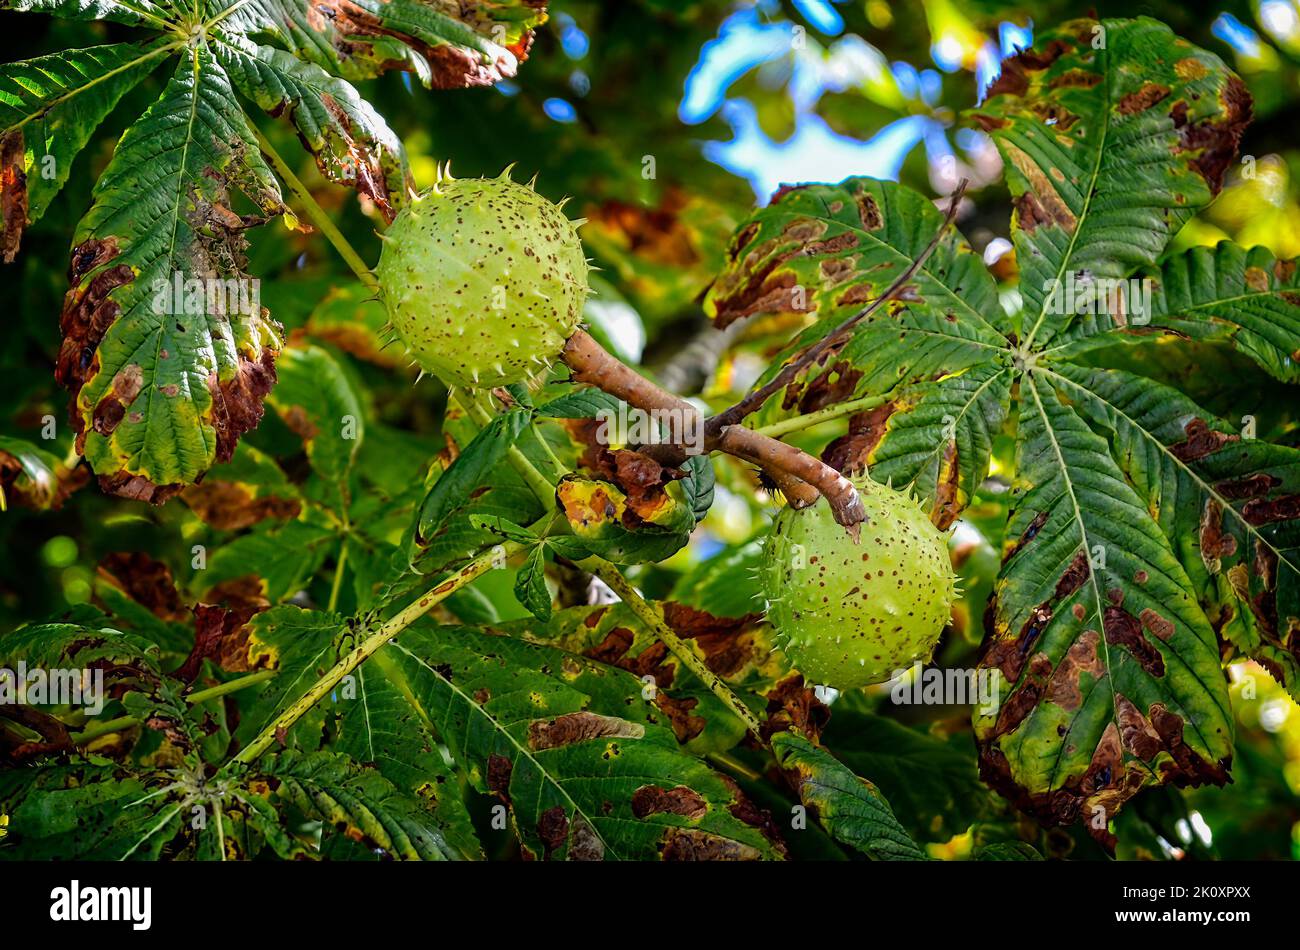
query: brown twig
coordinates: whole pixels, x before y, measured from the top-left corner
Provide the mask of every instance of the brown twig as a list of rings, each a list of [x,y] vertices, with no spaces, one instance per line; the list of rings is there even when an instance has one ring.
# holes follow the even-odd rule
[[[843,322],[827,335],[804,350],[800,355],[790,362],[768,383],[748,394],[733,406],[708,419],[705,424],[706,438],[719,432],[725,427],[738,424],[764,404],[773,395],[788,386],[803,369],[817,360],[832,346],[838,345],[854,326],[892,299],[898,298],[935,250],[954,218],[969,181],[963,178],[953,193],[943,223],[925,249],[885,291]]]
[[[816,502],[816,492],[825,495],[838,523],[850,528],[863,520],[865,514],[856,490],[839,472],[799,449],[740,426],[729,426],[710,437],[706,434],[699,448],[704,452],[719,450],[757,464],[769,474],[796,507],[804,507]],[[674,449],[682,447],[688,432],[700,433],[702,425],[701,414],[691,403],[661,388],[612,356],[585,331],[578,330],[568,339],[562,354],[576,381],[593,385],[643,411],[663,413],[670,425],[669,438]]]

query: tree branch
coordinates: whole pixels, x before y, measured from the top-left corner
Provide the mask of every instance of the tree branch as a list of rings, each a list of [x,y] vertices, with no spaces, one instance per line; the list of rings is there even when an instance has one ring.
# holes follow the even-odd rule
[[[826,497],[838,523],[850,528],[863,520],[865,514],[855,487],[836,470],[799,449],[740,426],[730,426],[710,435],[706,430],[701,449],[706,452],[718,450],[757,464],[768,473],[796,507],[806,507],[817,500],[803,483]],[[578,329],[567,342],[561,356],[573,372],[575,381],[591,384],[641,410],[659,414],[670,423],[668,451],[682,449],[687,432],[700,432],[700,412],[686,400],[663,389],[625,365],[606,351],[587,333]],[[666,447],[662,446],[646,447],[648,455]],[[673,464],[680,465],[684,456]]]

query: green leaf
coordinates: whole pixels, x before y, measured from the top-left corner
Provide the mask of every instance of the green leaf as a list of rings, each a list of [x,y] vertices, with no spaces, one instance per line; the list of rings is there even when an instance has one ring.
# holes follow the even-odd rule
[[[972,857],[977,861],[1041,861],[1045,858],[1031,845],[1016,840],[1014,842],[995,842],[984,846],[977,849]]]
[[[894,815],[919,841],[942,842],[964,832],[974,822],[990,817],[992,796],[981,786],[969,737],[965,736],[965,753],[950,744],[885,717],[843,708],[839,702],[834,705],[830,722],[822,737],[825,746],[853,772],[870,778],[890,802]]]
[[[159,860],[165,847],[183,830],[187,819],[182,803],[165,791],[171,784],[165,772],[123,777],[115,766],[96,766],[77,769],[67,766],[51,766],[37,770],[15,770],[0,778],[0,802],[10,813],[10,833],[5,842],[27,860]]]
[[[671,600],[723,617],[737,617],[764,610],[764,600],[757,578],[757,572],[761,559],[761,545],[756,539],[743,544],[728,546],[684,573],[676,580],[670,596]]]
[[[1013,375],[1009,366],[999,361],[980,365],[934,382],[916,385],[877,411],[883,422],[878,440],[862,459],[870,468],[873,479],[903,491],[913,491],[927,501],[931,519],[945,530],[969,503],[988,474],[993,442],[1008,413]]]
[[[696,523],[702,521],[711,508],[714,498],[715,476],[710,457],[706,454],[691,456],[682,467],[687,473],[680,481],[681,489],[692,511]]]
[[[94,203],[78,227],[62,321],[64,339],[55,376],[75,394],[74,420],[86,457],[108,491],[159,503],[194,481],[215,462],[230,459],[239,436],[260,421],[262,399],[275,379],[274,360],[280,345],[279,330],[262,315],[255,287],[243,273],[245,223],[230,210],[232,188],[242,192],[267,215],[283,211],[277,184],[260,157],[252,129],[242,114],[230,110],[233,93],[226,75],[204,45],[189,49],[159,100],[124,135],[94,191]]]
[[[413,71],[424,85],[442,89],[489,85],[514,75],[531,42],[533,27],[545,21],[545,7],[519,0],[445,8],[412,0],[357,0],[325,17],[315,8],[288,0],[252,0],[237,7],[224,22],[223,30],[270,37],[299,57],[349,79],[368,78],[394,68]]]
[[[443,852],[465,858],[477,858],[481,852],[458,787],[436,744],[428,718],[411,702],[411,685],[388,653],[382,652],[344,678],[329,695],[300,719],[283,741],[289,746],[309,755],[327,749],[346,754],[358,763],[375,768],[390,783],[432,815]],[[260,691],[238,734],[245,744],[300,696],[355,643],[350,627],[340,616],[286,605],[258,614],[249,625],[249,664],[277,669],[277,675]]]
[[[491,532],[505,539],[517,541],[523,544],[536,544],[541,540],[536,533],[513,522],[499,516],[489,516],[471,515],[468,520],[474,526]]]
[[[251,532],[241,536],[217,549],[208,559],[207,567],[196,576],[196,586],[203,592],[223,582],[250,576],[257,578],[267,599],[273,603],[288,599],[302,589],[320,568],[328,554],[338,543],[336,528],[329,525],[314,524],[299,520],[292,520],[281,523],[260,525]]]
[[[898,822],[884,797],[872,783],[855,775],[829,753],[793,732],[782,732],[772,736],[772,748],[779,765],[796,782],[800,801],[815,812],[817,819],[835,839],[877,860],[927,860],[927,855]]]
[[[1193,247],[1137,274],[1151,286],[1151,310],[1140,318],[1136,313],[1123,320],[1106,312],[1098,313],[1048,351],[1056,358],[1071,358],[1120,340],[1141,341],[1163,331],[1194,340],[1226,344],[1243,353],[1278,380],[1300,382],[1300,283],[1295,262],[1278,259],[1264,246],[1245,248],[1224,240],[1214,247]]]
[[[68,674],[75,676],[77,686],[83,693],[85,707],[109,701],[112,693],[119,695],[130,691],[155,692],[163,683],[158,661],[158,648],[146,639],[108,627],[98,628],[78,623],[49,623],[23,627],[0,637],[0,669],[7,671],[0,679],[7,693],[18,687],[17,668],[21,662],[29,672],[45,671],[44,682],[50,687],[73,685]],[[25,705],[40,706],[62,705],[48,701],[37,703],[29,695]],[[20,696],[8,695],[0,707],[17,702]]]
[[[278,782],[274,795],[296,806],[307,816],[321,821],[334,832],[358,839],[368,847],[380,848],[394,857],[405,860],[446,860],[456,856],[420,801],[403,794],[379,772],[357,766],[346,756],[329,753],[303,755],[288,751],[269,757],[259,765],[262,772]]]
[[[109,21],[137,26],[163,28],[172,14],[172,9],[149,0],[134,0],[124,3],[113,0],[0,0],[0,9],[49,14],[58,18],[88,21]]]
[[[619,399],[595,387],[583,387],[553,399],[537,409],[537,414],[542,417],[572,419],[595,418],[603,414],[612,418],[617,417],[621,403]]]
[[[375,110],[359,96],[350,83],[330,75],[318,65],[302,61],[281,50],[258,45],[233,35],[225,35],[214,50],[236,89],[272,115],[286,114],[327,179],[353,187],[374,202],[391,220],[413,186],[402,143]]]
[[[1017,489],[1007,533],[1009,547],[996,591],[992,633],[980,665],[1000,671],[1000,705],[995,713],[977,709],[975,719],[984,772],[1002,790],[1047,820],[1067,822],[1081,816],[1104,838],[1101,822],[1141,787],[1176,777],[1181,783],[1224,782],[1232,747],[1232,721],[1214,633],[1195,599],[1190,582],[1164,534],[1110,455],[1110,446],[1057,397],[1046,374],[1030,373],[1021,379]]]
[[[348,479],[365,434],[364,412],[359,395],[337,360],[324,348],[310,344],[287,347],[282,351],[278,365],[279,382],[267,401],[301,439],[312,467],[330,486],[325,502],[336,510],[344,510],[350,501]]]
[[[383,648],[394,651],[416,689],[419,702],[479,791],[494,793],[510,806],[520,843],[540,859],[748,859],[780,856],[783,847],[765,836],[771,827],[733,784],[678,748],[672,732],[661,726],[661,713],[642,698],[643,684],[631,674],[573,654],[504,637],[490,636],[468,630],[419,626],[407,630],[398,641]]]
[[[14,259],[23,229],[38,220],[69,177],[73,161],[120,99],[160,63],[162,57],[174,51],[179,44],[156,41],[144,44],[122,43],[56,53],[0,67],[0,157],[8,183],[12,168],[13,185],[6,184],[6,209],[14,207],[14,215],[1,222],[0,248],[7,262]]]
[[[1175,36],[1167,26],[1146,18],[1127,20],[1076,20],[1035,37],[1034,47],[1008,59],[973,118],[992,135],[1004,159],[1014,203],[1012,226],[1024,304],[1022,343],[1049,343],[1069,326],[1073,315],[1055,311],[1053,288],[1080,277],[1122,279],[1138,266],[1154,263],[1178,228],[1217,194],[1251,112],[1250,96],[1242,82],[1215,56]]]
[[[1175,541],[1174,549],[1201,603],[1221,637],[1268,668],[1293,696],[1300,697],[1300,660],[1289,648],[1290,632],[1300,627],[1300,450],[1245,437],[1174,389],[1125,372],[1061,365],[1051,379],[1062,397],[1074,403],[1085,418],[1109,432],[1113,455],[1157,519],[1165,536]]]
[[[491,471],[498,466],[526,428],[532,416],[527,409],[512,409],[493,418],[464,448],[433,484],[420,509],[417,540],[432,539],[443,526],[451,514],[463,505],[477,488],[486,482]]]
[[[1300,282],[1295,261],[1278,260],[1265,247],[1244,248],[1224,241],[1214,248],[1198,247],[1167,259],[1155,279],[1152,322],[1201,340],[1227,341],[1277,378],[1289,382],[1300,382]]]
[[[353,644],[350,629],[344,618],[336,614],[305,610],[293,605],[281,605],[256,615],[248,624],[248,659],[250,668],[271,668],[278,672],[259,692],[252,707],[242,719],[237,737],[245,745],[321,678]],[[293,728],[309,751],[317,750],[326,715],[325,705],[321,703],[312,708]],[[336,687],[335,702],[339,691]]]
[[[546,584],[545,571],[546,560],[545,556],[546,544],[538,544],[531,550],[517,574],[514,589],[514,593],[520,604],[541,621],[546,622],[550,618],[552,611],[552,596]]]

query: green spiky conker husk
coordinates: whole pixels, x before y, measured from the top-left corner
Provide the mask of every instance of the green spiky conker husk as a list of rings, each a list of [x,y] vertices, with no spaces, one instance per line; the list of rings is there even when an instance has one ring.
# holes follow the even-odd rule
[[[867,513],[857,543],[835,520],[825,500],[801,511],[788,507],[779,513],[762,557],[759,577],[768,603],[767,616],[777,631],[777,642],[806,681],[843,690],[883,682],[918,659],[928,660],[950,616],[955,595],[954,578],[945,538],[913,499],[864,477],[853,478]]]
[[[493,179],[445,179],[402,209],[387,231],[376,272],[392,327],[417,365],[452,385],[487,388],[521,382],[556,358],[580,321],[587,290],[588,268],[575,224],[553,202],[504,176]]]

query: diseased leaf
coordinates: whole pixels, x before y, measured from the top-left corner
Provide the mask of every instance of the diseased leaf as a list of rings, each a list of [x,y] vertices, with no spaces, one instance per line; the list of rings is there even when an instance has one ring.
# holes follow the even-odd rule
[[[638,563],[663,560],[684,547],[696,522],[693,503],[685,500],[680,482],[669,482],[655,501],[639,506],[644,515],[635,510],[631,497],[611,482],[575,474],[563,476],[556,488],[556,497],[573,533],[572,538],[556,539],[552,544],[567,557],[577,559],[584,556],[582,549],[619,564]]]
[[[1217,57],[1175,36],[1168,27],[1152,19],[1076,20],[1036,37],[1034,47],[1005,60],[1000,76],[972,116],[994,139],[1003,157],[1014,202],[1012,228],[1024,307],[1021,342],[1047,344],[1069,327],[1074,316],[1063,312],[1053,291],[1071,281],[1126,278],[1136,267],[1154,263],[1178,228],[1217,194],[1252,110],[1245,85]]]
[[[474,858],[481,854],[463,800],[432,735],[428,718],[410,702],[411,684],[386,651],[346,676],[330,695],[301,718],[282,743],[309,756],[328,749],[349,755],[357,762],[375,768],[423,810],[431,811],[438,839],[437,850],[444,855]],[[348,626],[340,616],[284,605],[264,612],[251,622],[248,653],[249,666],[277,669],[277,675],[265,686],[241,726],[240,740],[246,742],[298,698],[355,643]],[[332,774],[339,767],[335,764],[326,767]]]
[[[418,801],[402,794],[377,771],[358,767],[345,756],[329,753],[305,755],[285,751],[260,763],[259,770],[275,783],[274,795],[297,806],[306,816],[322,821],[328,828],[404,860],[444,860],[453,858],[454,854],[428,812]]]
[[[831,455],[832,463],[847,472],[869,466],[873,478],[902,491],[913,491],[927,502],[932,521],[943,530],[949,527],[970,501],[988,474],[993,442],[1008,413],[1013,377],[1010,367],[998,361],[980,365],[931,383],[919,384],[897,398],[850,421],[843,462],[838,455]]]
[[[877,860],[927,860],[927,855],[898,822],[884,797],[872,783],[855,775],[829,753],[794,732],[781,732],[772,737],[773,751],[781,768],[785,770],[804,805],[815,812],[818,820],[834,838]]]
[[[373,201],[390,221],[413,187],[402,144],[385,122],[348,82],[330,75],[318,65],[300,60],[281,50],[257,45],[235,35],[227,35],[214,47],[216,55],[238,90],[272,115],[287,115],[327,179],[350,186]]]
[[[678,740],[698,754],[731,749],[745,738],[744,724],[727,709],[720,699],[673,655],[653,631],[624,604],[581,606],[558,611],[545,623],[525,619],[496,625],[502,632],[569,651],[628,671],[652,689],[649,698],[665,713]],[[763,695],[791,673],[789,662],[775,647],[771,629],[758,623],[758,613],[745,612],[735,616],[716,616],[672,601],[662,604],[665,620],[679,637],[696,645],[708,668],[744,695]]]
[[[532,28],[546,21],[545,0],[507,0],[490,4],[479,0],[452,5],[405,0],[347,0],[341,4],[316,0],[302,4],[291,0],[252,0],[237,7],[224,22],[223,30],[271,37],[299,57],[349,79],[368,78],[394,68],[412,71],[425,86],[443,89],[488,85],[513,76],[532,43]]]
[[[1080,414],[1109,433],[1114,457],[1155,516],[1165,536],[1176,541],[1174,549],[1204,610],[1221,637],[1264,665],[1295,696],[1300,697],[1300,543],[1300,450],[1246,438],[1175,390],[1125,372],[1061,365],[1051,379],[1062,397],[1075,404]]]
[[[1083,816],[1095,837],[1109,839],[1102,821],[1145,785],[1173,779],[1190,784],[1225,782],[1232,745],[1232,721],[1214,633],[1194,597],[1190,582],[1159,527],[1111,457],[1108,445],[1057,397],[1046,374],[1029,373],[1021,381],[1017,484],[1020,494],[1013,504],[1003,569],[996,588],[992,630],[980,666],[1000,671],[1000,705],[996,712],[975,711],[983,774],[1017,803],[1048,821],[1069,822]]]
[[[273,458],[245,443],[240,443],[230,461],[215,466],[200,484],[186,488],[180,495],[197,517],[213,528],[225,531],[241,530],[270,519],[282,521],[298,517],[304,508],[300,489],[289,480],[280,466]]]
[[[1118,342],[1161,334],[1229,344],[1284,380],[1293,378],[1299,333],[1294,268],[1259,249],[1195,249],[1157,264],[1176,229],[1218,192],[1251,111],[1245,87],[1217,58],[1178,39],[1161,23],[1139,20],[1076,21],[1039,37],[1036,47],[1011,58],[974,117],[995,139],[1007,164],[1024,320],[1004,320],[994,284],[958,237],[947,234],[911,284],[752,416],[763,424],[868,397],[822,457],[845,472],[869,466],[873,477],[922,495],[936,524],[950,526],[982,486],[998,436],[1016,440],[1009,523],[980,526],[1007,538],[981,666],[1003,674],[998,711],[974,714],[984,778],[1048,824],[1081,821],[1105,844],[1112,843],[1106,823],[1126,800],[1147,784],[1225,782],[1233,739],[1216,630],[1236,649],[1258,658],[1294,689],[1297,673],[1294,628],[1295,481],[1289,449],[1246,442],[1172,389],[1102,368]],[[706,305],[721,323],[760,312],[817,314],[769,367],[765,380],[884,289],[923,253],[943,222],[936,207],[901,187],[851,179],[839,185],[784,188],[737,232]],[[1141,297],[1100,295],[1101,311],[1067,307],[1061,285],[1084,289],[1130,278],[1153,278],[1151,309],[1127,306]]]
[[[161,504],[219,461],[230,459],[239,436],[261,420],[262,400],[275,381],[274,360],[280,346],[279,330],[263,313],[255,286],[243,273],[246,222],[230,209],[231,189],[240,191],[268,215],[283,210],[277,184],[258,153],[254,135],[243,115],[228,108],[233,94],[226,75],[205,46],[189,49],[158,101],[124,135],[94,191],[94,203],[78,227],[61,324],[63,336],[55,377],[72,392],[78,444],[108,492]]]
[[[899,184],[852,177],[837,185],[809,185],[782,189],[769,206],[754,213],[732,239],[726,267],[710,291],[705,305],[720,326],[755,312],[814,312],[817,319],[774,359],[759,383],[768,381],[794,355],[827,334],[881,294],[920,256],[943,224],[943,214],[928,200]],[[1006,342],[998,325],[1001,310],[993,281],[965,240],[950,230],[912,281],[907,302],[893,300],[856,325],[849,340],[817,365],[808,367],[780,396],[774,396],[754,419],[766,422],[815,410],[864,392],[883,392],[901,381],[917,381],[996,359]]]
[[[664,728],[662,714],[642,699],[643,684],[630,674],[563,651],[465,630],[416,626],[389,647],[417,687],[418,700],[479,790],[495,794],[510,807],[520,843],[539,859],[600,860],[633,859],[698,860],[748,860],[780,856],[784,850],[769,817],[755,809],[735,784],[679,750],[672,732]]]
[[[185,827],[182,802],[160,791],[172,785],[165,773],[123,777],[115,766],[100,766],[75,771],[69,766],[26,770],[11,770],[0,776],[0,803],[11,812],[9,841],[31,860],[158,860],[169,843]]]

